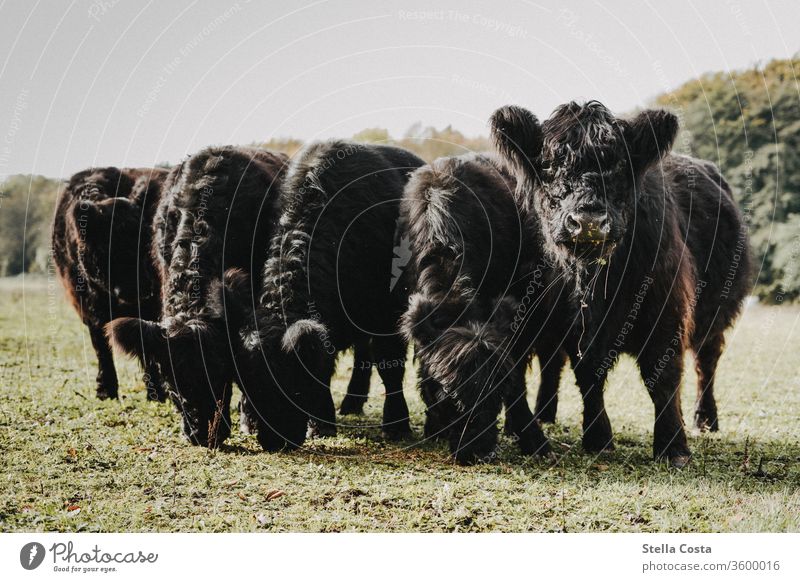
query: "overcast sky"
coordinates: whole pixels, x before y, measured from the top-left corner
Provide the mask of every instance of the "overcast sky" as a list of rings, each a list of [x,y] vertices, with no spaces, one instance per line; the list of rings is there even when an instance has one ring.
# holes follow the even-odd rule
[[[298,2],[81,0],[72,2],[15,0],[0,3],[0,176],[30,172],[62,177],[92,165],[145,165],[176,160],[208,144],[247,143],[280,135],[308,139],[350,135],[366,127],[381,126],[399,137],[415,122],[441,127],[450,124],[468,135],[486,134],[486,119],[497,106],[512,102],[525,105],[544,118],[558,103],[595,97],[621,113],[645,104],[654,96],[706,71],[739,69],[777,57],[788,57],[800,50],[800,5],[796,0],[776,1],[594,2],[463,1],[413,0],[408,2],[304,0]]]

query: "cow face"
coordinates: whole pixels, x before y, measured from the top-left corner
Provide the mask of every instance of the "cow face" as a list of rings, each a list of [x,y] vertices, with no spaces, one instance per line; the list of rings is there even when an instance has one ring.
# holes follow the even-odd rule
[[[158,364],[169,396],[181,414],[183,435],[193,444],[215,448],[231,434],[230,403],[232,392],[233,366],[232,350],[225,321],[221,316],[210,316],[201,320],[189,321],[179,326],[147,321],[135,318],[118,318],[107,324],[107,333],[114,346],[128,354],[138,356],[144,361],[154,361]]]
[[[265,450],[272,451],[297,448],[304,442],[309,416],[314,414],[316,398],[329,390],[328,384],[330,373],[328,367],[335,357],[335,351],[326,346],[327,328],[317,320],[301,319],[288,326],[280,321],[262,317],[258,322],[258,331],[252,330],[243,334],[243,347],[237,359],[237,368],[240,385],[252,408],[253,415],[256,419],[258,441]]]
[[[414,341],[416,354],[420,361],[425,376],[429,375],[439,386],[434,397],[437,402],[427,404],[435,409],[443,406],[445,400],[451,400],[458,416],[444,421],[451,425],[440,427],[449,431],[451,451],[459,463],[470,464],[491,458],[497,439],[496,425],[503,394],[508,392],[512,381],[509,337],[516,304],[511,298],[496,299],[488,312],[474,304],[468,305],[458,301],[437,300],[420,292],[409,297],[409,307],[403,317],[401,326],[408,339]]]
[[[518,194],[524,204],[534,209],[541,221],[545,244],[554,255],[568,262],[589,263],[610,255],[625,236],[635,214],[640,183],[644,173],[670,149],[678,128],[677,117],[665,111],[644,111],[632,120],[617,119],[599,102],[594,101],[584,104],[570,103],[559,107],[542,125],[529,111],[516,107],[505,107],[494,113],[492,120],[493,138],[502,156],[508,161],[518,178]]]

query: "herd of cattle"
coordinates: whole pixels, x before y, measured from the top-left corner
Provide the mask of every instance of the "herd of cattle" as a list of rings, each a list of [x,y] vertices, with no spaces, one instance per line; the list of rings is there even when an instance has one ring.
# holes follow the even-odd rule
[[[605,378],[622,354],[634,356],[655,409],[654,456],[683,467],[690,457],[679,400],[685,350],[694,353],[698,377],[695,423],[699,429],[719,430],[713,382],[726,331],[737,317],[751,281],[747,229],[728,186],[713,163],[669,153],[679,127],[675,115],[650,109],[630,119],[617,118],[599,102],[563,104],[543,123],[523,107],[507,106],[494,113],[489,124],[496,152],[439,159],[429,164],[399,147],[332,141],[312,143],[293,158],[256,148],[209,147],[169,170],[100,168],[75,174],[58,200],[53,228],[53,252],[66,292],[88,328],[98,360],[97,395],[116,399],[119,388],[110,346],[140,359],[150,400],[172,399],[181,414],[183,432],[193,444],[216,447],[230,435],[232,386],[240,388],[240,427],[269,451],[297,448],[309,437],[336,434],[336,415],[330,384],[338,353],[354,348],[356,363],[339,413],[360,414],[368,395],[371,369],[376,367],[385,388],[382,429],[389,438],[405,438],[411,431],[403,389],[407,344],[413,343],[426,415],[424,437],[446,439],[457,462],[467,464],[492,459],[498,441],[498,415],[505,409],[505,430],[525,454],[549,454],[550,447],[540,424],[555,421],[559,378],[568,359],[583,399],[583,447],[588,451],[612,450],[614,438],[604,404]],[[535,411],[529,409],[524,373],[535,354],[540,361],[541,379]]]

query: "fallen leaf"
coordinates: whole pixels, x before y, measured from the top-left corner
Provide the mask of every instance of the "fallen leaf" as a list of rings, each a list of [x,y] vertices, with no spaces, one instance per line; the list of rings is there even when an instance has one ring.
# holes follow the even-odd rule
[[[267,501],[271,501],[275,499],[277,499],[285,495],[285,492],[281,490],[270,490],[266,495],[266,499]]]
[[[598,464],[594,465],[594,468],[599,471],[605,471],[609,469],[609,466],[605,464]]]
[[[245,495],[241,492],[238,492],[238,497],[243,501],[247,501],[247,499]]]

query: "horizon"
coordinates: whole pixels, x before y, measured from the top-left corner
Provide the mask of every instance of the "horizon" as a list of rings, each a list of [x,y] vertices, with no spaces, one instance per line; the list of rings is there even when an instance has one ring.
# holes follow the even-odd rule
[[[484,0],[413,2],[400,9],[387,2],[339,4],[324,0],[309,0],[290,8],[236,1],[219,4],[188,0],[167,6],[135,5],[118,0],[88,0],[48,9],[16,0],[0,6],[0,38],[6,57],[0,69],[0,180],[19,173],[63,178],[86,167],[111,165],[134,167],[176,162],[207,145],[264,143],[273,138],[307,141],[335,137],[348,138],[365,129],[382,128],[398,140],[413,126],[455,129],[468,137],[486,137],[488,116],[500,105],[522,104],[544,119],[560,102],[598,99],[620,115],[648,105],[657,97],[705,74],[734,72],[797,55],[800,46],[792,45],[793,3],[677,3],[659,7],[648,1],[636,5],[561,3],[552,6],[523,1],[499,8]]]

